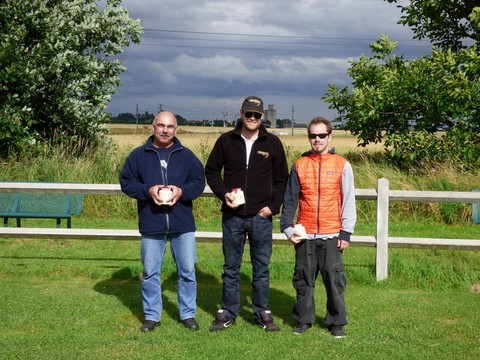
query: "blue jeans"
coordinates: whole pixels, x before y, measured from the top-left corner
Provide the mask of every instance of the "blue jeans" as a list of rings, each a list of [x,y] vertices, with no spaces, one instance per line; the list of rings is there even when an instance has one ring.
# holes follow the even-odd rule
[[[255,320],[259,319],[261,311],[268,310],[269,296],[269,265],[272,253],[272,219],[262,217],[258,215],[250,216],[242,216],[224,215],[222,219],[223,239],[224,271],[222,277],[223,283],[222,304],[222,308],[228,310],[233,318],[237,318],[240,308],[240,268],[247,234],[250,246],[250,257],[253,271],[252,282],[252,300],[253,316]]]
[[[166,249],[167,238],[166,234],[142,236],[141,243],[141,257],[143,266],[142,295],[145,320],[160,321],[163,307],[161,292],[161,270]],[[177,294],[179,314],[181,320],[195,317],[196,307],[196,297],[197,287],[195,270],[196,256],[196,248],[194,232],[188,232],[186,233],[172,233],[169,235],[171,252],[176,265],[178,277],[178,290]]]

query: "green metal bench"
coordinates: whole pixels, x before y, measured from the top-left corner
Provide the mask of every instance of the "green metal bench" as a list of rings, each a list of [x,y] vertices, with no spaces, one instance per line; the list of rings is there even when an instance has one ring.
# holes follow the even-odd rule
[[[472,212],[474,224],[480,224],[480,203],[473,203],[472,206]],[[476,192],[480,192],[480,189],[475,189],[472,191]]]
[[[83,204],[83,195],[79,194],[58,194],[54,193],[36,194],[26,193],[22,194],[16,193],[0,193],[0,217],[4,218],[4,227],[8,227],[8,222],[9,218],[15,218],[17,227],[21,227],[21,218],[41,218],[56,219],[56,227],[60,229],[61,219],[67,219],[67,228],[71,228],[71,219],[72,215],[79,215]]]

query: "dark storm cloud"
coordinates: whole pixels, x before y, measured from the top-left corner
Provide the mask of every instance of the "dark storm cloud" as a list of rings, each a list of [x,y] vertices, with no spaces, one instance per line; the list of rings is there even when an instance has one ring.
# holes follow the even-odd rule
[[[131,45],[119,57],[128,70],[121,75],[122,85],[112,99],[108,110],[115,115],[121,112],[147,111],[156,112],[160,106],[189,119],[220,118],[225,110],[232,118],[236,114],[244,97],[253,94],[262,97],[267,104],[274,104],[279,118],[290,118],[294,106],[296,121],[305,122],[317,115],[333,116],[321,99],[329,83],[347,86],[349,80],[346,73],[349,59],[357,59],[362,53],[369,56],[369,45],[383,33],[400,43],[399,49],[411,58],[428,53],[427,44],[412,40],[410,29],[396,24],[401,14],[396,7],[381,0],[345,0],[315,1],[269,0],[265,1],[195,0],[178,1],[166,0],[125,0],[122,4],[133,18],[140,18],[145,31],[140,45]]]

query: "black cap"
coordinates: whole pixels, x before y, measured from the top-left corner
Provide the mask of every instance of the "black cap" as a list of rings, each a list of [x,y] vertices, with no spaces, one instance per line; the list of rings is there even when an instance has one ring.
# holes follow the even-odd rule
[[[242,108],[243,111],[253,111],[264,114],[263,105],[263,101],[259,98],[255,96],[249,96],[243,101]]]

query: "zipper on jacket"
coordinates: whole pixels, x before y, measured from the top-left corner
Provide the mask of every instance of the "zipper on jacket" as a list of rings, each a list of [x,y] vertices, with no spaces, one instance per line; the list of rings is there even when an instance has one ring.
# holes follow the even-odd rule
[[[177,149],[175,149],[171,151],[168,155],[168,157],[166,162],[166,166],[165,170],[162,166],[161,161],[159,154],[155,150],[156,156],[157,156],[159,161],[162,178],[162,179],[164,183],[163,185],[168,185],[168,164],[170,160],[172,153],[179,151],[184,147],[180,147]],[[165,210],[167,233],[170,233],[170,225],[169,221],[168,208],[165,207]]]
[[[319,234],[321,233],[320,224],[320,200],[321,178],[322,163],[322,159],[321,155],[317,155],[319,156],[319,160],[318,181],[318,186],[317,207],[318,205],[317,212],[317,234]]]
[[[245,180],[244,193],[247,194],[247,190],[248,186],[247,187],[248,181],[248,165],[246,165],[245,176]],[[246,210],[247,201],[247,197],[245,197],[245,204],[243,205],[244,213],[245,217],[247,215]]]

